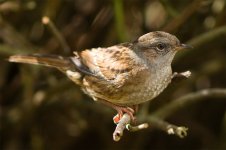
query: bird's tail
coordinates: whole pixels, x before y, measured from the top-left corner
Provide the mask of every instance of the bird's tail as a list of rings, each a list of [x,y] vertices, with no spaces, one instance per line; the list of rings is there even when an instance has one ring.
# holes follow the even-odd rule
[[[23,63],[31,64],[42,65],[50,67],[53,67],[58,69],[62,71],[65,70],[70,69],[72,65],[72,63],[69,57],[64,57],[52,55],[45,55],[37,54],[33,54],[31,55],[14,55],[9,57],[8,61],[12,62]]]

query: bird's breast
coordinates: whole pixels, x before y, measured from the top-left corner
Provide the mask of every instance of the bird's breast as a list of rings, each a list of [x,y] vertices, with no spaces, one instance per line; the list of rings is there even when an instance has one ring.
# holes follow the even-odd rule
[[[92,78],[92,80],[91,80],[87,78],[85,82],[85,90],[87,94],[88,94],[95,99],[103,99],[112,103],[124,106],[134,105],[142,103],[152,99],[159,95],[167,86],[171,81],[171,76],[172,74],[171,67],[169,68],[162,68],[158,71],[153,73],[149,70],[143,70],[131,72],[128,74],[130,75],[126,74],[120,76],[119,75],[117,80],[113,81],[107,82]]]
[[[171,81],[171,77],[172,73],[171,69],[166,69],[166,70],[160,73],[157,72],[156,74],[150,73],[150,74],[145,76],[141,76],[140,82],[135,82],[137,81],[135,80],[139,81],[139,79],[135,79],[134,81],[135,83],[132,85],[125,85],[125,91],[129,91],[127,92],[123,92],[128,94],[123,94],[123,95],[119,101],[120,102],[123,104],[124,103],[126,103],[128,105],[134,105],[142,103],[150,100],[154,98],[160,94],[168,85]]]

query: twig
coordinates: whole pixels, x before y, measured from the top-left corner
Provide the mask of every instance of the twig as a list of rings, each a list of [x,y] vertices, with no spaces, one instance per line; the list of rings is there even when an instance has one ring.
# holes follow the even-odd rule
[[[65,39],[59,31],[55,25],[50,19],[49,17],[45,16],[42,18],[42,23],[46,25],[48,25],[48,26],[59,42],[64,50],[64,51],[68,53],[69,51],[70,53],[70,48],[67,43]]]
[[[131,119],[129,115],[128,114],[124,114],[122,118],[117,125],[113,134],[113,137],[114,141],[119,141],[123,135],[123,132],[125,128],[132,132],[138,131],[149,127],[149,125],[153,125],[152,126],[160,129],[167,132],[168,134],[172,134],[176,135],[181,138],[183,138],[188,135],[187,134],[187,130],[189,129],[183,126],[177,126],[169,123],[163,120],[165,118],[171,115],[176,111],[192,103],[197,101],[202,100],[208,97],[225,98],[226,98],[226,89],[205,89],[207,90],[203,90],[196,93],[192,93],[182,97],[174,101],[167,105],[162,107],[157,111],[153,113],[146,118],[142,119],[142,121],[148,122],[135,126],[130,125]]]
[[[158,118],[164,119],[165,118],[171,115],[178,110],[193,103],[198,102],[205,99],[206,98],[212,97],[217,98],[225,98],[226,101],[226,89],[221,89],[215,88],[213,89],[207,89],[199,91],[195,93],[191,93],[182,97],[181,97],[166,105],[161,107],[161,109],[159,109],[155,112],[152,115]]]
[[[189,78],[191,74],[191,72],[189,70],[184,72],[179,73],[175,72],[173,73],[172,78],[182,77]]]
[[[162,120],[163,119],[156,118],[158,117],[149,116],[147,120],[147,122],[153,126],[166,132],[171,135],[172,133],[172,135],[176,135],[181,138],[185,138],[183,137],[187,136],[187,132],[188,128],[182,126],[178,126],[174,125]]]
[[[208,32],[202,34],[194,38],[187,42],[189,44],[195,47],[197,47],[203,44],[212,40],[213,39],[222,35],[226,35],[226,25],[224,26],[222,26],[214,29]]]
[[[175,17],[175,19],[171,20],[162,30],[169,32],[172,32],[179,28],[180,26],[184,24],[184,22],[186,22],[191,15],[195,13],[195,11],[199,9],[200,7],[200,5],[203,0],[193,0],[193,2],[184,9],[179,16]]]
[[[126,125],[130,123],[131,119],[129,115],[128,115],[126,112],[120,120],[116,127],[114,132],[113,133],[113,140],[115,141],[119,141],[123,135],[123,132],[126,127]]]
[[[137,131],[148,128],[149,126],[149,124],[148,123],[145,123],[135,126],[130,125],[132,124],[127,124],[126,127],[127,130],[133,132]]]
[[[125,128],[129,131],[131,132],[135,132],[140,130],[148,128],[150,123],[153,127],[154,127],[158,128],[168,133],[169,134],[177,135],[178,137],[183,138],[186,136],[187,136],[187,132],[188,128],[181,126],[177,126],[169,123],[158,118],[151,116],[148,117],[147,122],[136,126],[132,126],[130,123],[131,120],[129,115],[128,114],[124,114],[122,118],[118,124],[117,125],[115,130],[113,134],[113,140],[115,141],[119,141],[123,135],[123,132]]]
[[[212,30],[208,32],[206,32],[202,34],[197,36],[198,37],[193,38],[187,42],[185,43],[189,43],[188,44],[193,46],[195,49],[186,51],[185,51],[182,53],[178,54],[176,60],[175,58],[174,62],[178,61],[184,57],[185,56],[191,55],[189,54],[192,53],[196,53],[196,51],[193,51],[198,47],[207,43],[212,40],[217,38],[223,35],[226,35],[226,25],[223,26],[219,27]],[[206,49],[203,49],[203,52],[205,50],[206,52]],[[199,51],[202,50],[202,49],[199,49]]]
[[[120,120],[116,127],[114,132],[113,133],[113,140],[115,141],[119,141],[123,135],[123,132],[125,128],[129,131],[133,132],[148,128],[149,125],[146,123],[141,124],[136,126],[133,126],[130,124],[131,120],[130,116],[129,116],[126,112]]]

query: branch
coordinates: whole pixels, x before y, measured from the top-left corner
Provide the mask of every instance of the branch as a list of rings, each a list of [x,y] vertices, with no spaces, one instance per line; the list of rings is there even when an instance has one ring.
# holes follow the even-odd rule
[[[148,128],[149,125],[146,123],[141,124],[136,126],[133,126],[130,124],[131,120],[130,116],[126,113],[125,113],[117,125],[114,132],[113,133],[113,140],[115,141],[119,141],[123,135],[123,132],[125,128],[129,131],[133,132]]]
[[[211,41],[224,35],[226,35],[226,25],[220,27],[218,27],[214,29],[199,35],[198,36],[193,38],[187,42],[186,43],[193,46],[195,49],[188,51],[184,51],[183,53],[178,54],[175,60],[174,61],[175,63],[180,60],[185,56],[191,55],[191,53],[196,53],[196,51],[194,50],[200,46],[201,46]],[[206,50],[207,49],[203,49],[203,51],[205,50],[206,53]],[[201,50],[202,52],[202,49],[199,49],[199,51]]]
[[[164,106],[161,106],[161,109],[158,109],[155,113],[154,111],[153,116],[164,119],[165,118],[171,115],[175,112],[187,106],[196,102],[198,102],[205,99],[206,98],[212,97],[217,98],[226,98],[226,89],[214,88],[212,89],[207,89],[199,91],[195,93],[191,93],[179,98]]]
[[[204,0],[193,0],[180,14],[180,15],[171,20],[166,26],[162,29],[163,31],[172,32],[176,30],[188,20],[189,18],[190,17],[200,8],[201,4],[201,2]]]
[[[178,126],[171,124],[156,117],[154,117],[150,115],[147,119],[147,122],[153,126],[154,127],[160,129],[164,131],[170,135],[173,134],[171,135],[176,135],[181,138],[185,138],[183,137],[187,136],[187,130],[189,129],[183,126]]]
[[[126,127],[126,125],[130,123],[131,119],[129,115],[128,115],[126,112],[120,120],[116,127],[114,132],[113,133],[113,140],[115,141],[119,141],[122,136],[123,136],[123,132]]]
[[[187,130],[189,129],[183,126],[177,126],[169,123],[163,120],[165,118],[171,115],[176,111],[188,105],[198,101],[203,100],[208,97],[225,98],[226,98],[226,89],[219,89],[215,88],[217,89],[208,89],[204,90],[194,93],[189,94],[177,99],[169,104],[168,104],[157,111],[151,115],[150,115],[145,119],[144,120],[148,123],[145,123],[135,126],[130,125],[131,119],[129,115],[125,113],[122,118],[117,125],[113,134],[113,137],[114,141],[119,141],[123,135],[123,132],[126,127],[129,131],[133,132],[148,128],[150,124],[154,127],[162,130],[168,133],[168,134],[172,134],[176,135],[181,138],[183,138],[188,135],[187,134]]]
[[[176,135],[181,138],[185,138],[183,137],[187,136],[187,132],[188,128],[182,126],[178,126],[174,125],[162,120],[152,116],[149,116],[147,120],[147,123],[144,123],[136,126],[132,126],[130,123],[131,120],[129,115],[125,113],[120,121],[117,125],[115,130],[113,134],[113,140],[115,141],[119,141],[123,135],[123,132],[125,128],[129,131],[131,132],[135,132],[140,130],[148,128],[150,123],[153,127],[154,127],[162,130],[166,132],[170,135],[172,135],[170,134]]]
[[[174,78],[179,78],[177,77],[181,78],[181,77],[185,78],[189,78],[191,76],[191,72],[189,70],[187,71],[179,73],[175,72],[174,72],[172,76],[172,80]]]
[[[145,123],[135,126],[130,125],[132,124],[127,124],[126,128],[128,131],[135,132],[140,130],[145,129],[149,127],[149,124],[148,123]]]
[[[66,53],[70,52],[70,48],[67,43],[65,39],[55,25],[50,19],[49,17],[45,16],[42,18],[42,23],[45,25],[47,25],[55,36],[57,40],[58,40],[65,52],[68,52]]]
[[[219,27],[218,27],[208,32],[206,32],[196,37],[191,39],[191,40],[187,42],[188,44],[194,46],[192,47],[197,47],[204,44],[205,43],[206,43],[220,36],[225,35],[226,35],[226,25],[223,26]]]

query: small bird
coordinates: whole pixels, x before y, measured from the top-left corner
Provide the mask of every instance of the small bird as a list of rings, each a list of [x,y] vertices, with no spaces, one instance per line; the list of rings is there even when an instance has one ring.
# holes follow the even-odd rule
[[[171,64],[174,57],[177,52],[183,49],[189,48],[191,47],[185,44],[181,44],[177,37],[168,33],[161,31],[154,31],[156,32],[151,32],[139,37],[138,39],[133,42],[123,43],[105,48],[97,48],[87,49],[80,52],[74,52],[74,56],[70,57],[66,57],[50,55],[35,54],[29,55],[16,55],[10,56],[8,60],[12,62],[33,64],[37,64],[56,68],[65,74],[71,80],[81,87],[82,90],[96,101],[100,101],[104,104],[113,108],[119,113],[113,121],[118,122],[125,113],[129,114],[132,120],[134,120],[134,115],[137,111],[138,105],[145,102],[153,99],[161,93],[166,88],[173,78]]]

